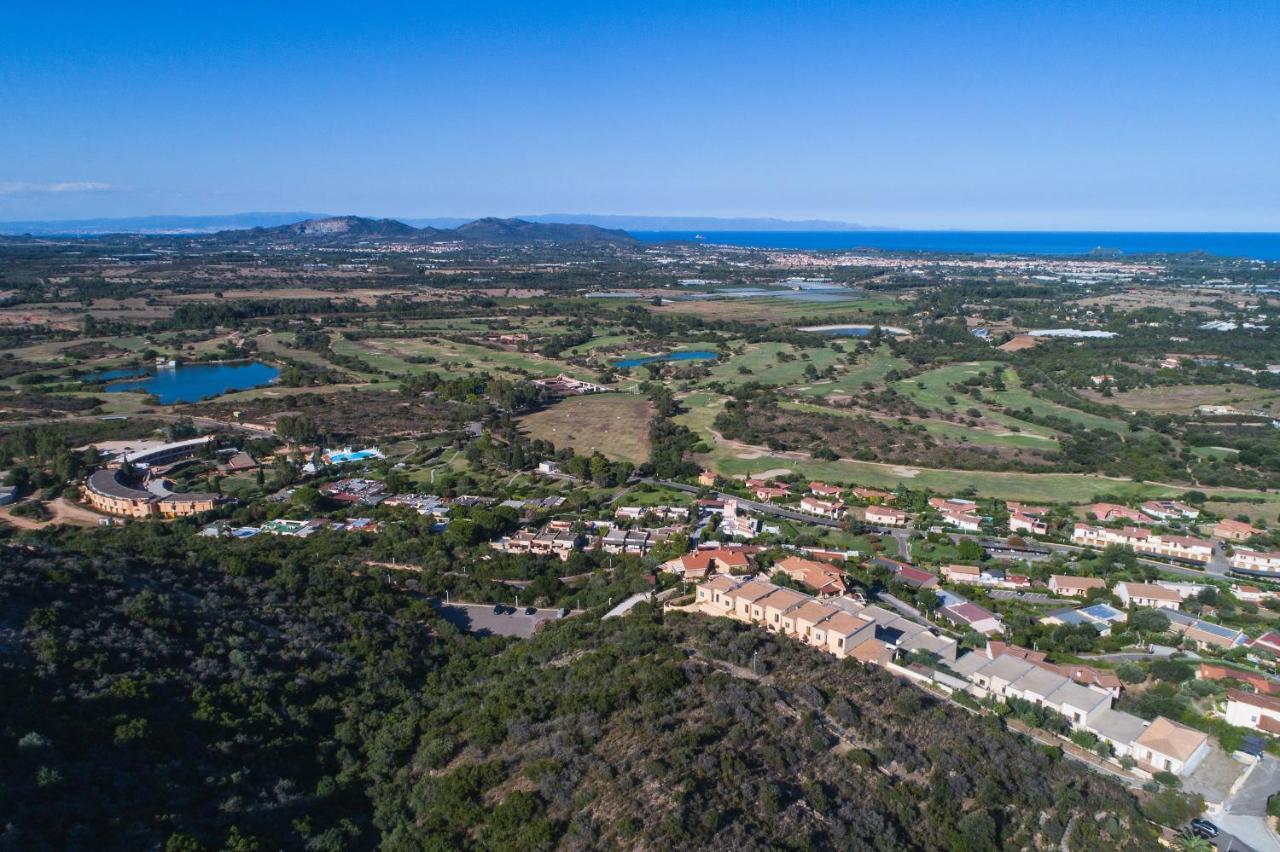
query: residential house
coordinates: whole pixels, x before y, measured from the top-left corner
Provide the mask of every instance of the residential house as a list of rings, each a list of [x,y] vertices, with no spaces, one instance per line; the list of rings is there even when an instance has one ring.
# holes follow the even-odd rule
[[[828,651],[838,658],[843,658],[851,654],[859,645],[868,640],[875,641],[876,625],[847,612],[839,612],[824,623]]]
[[[1203,680],[1217,681],[1232,680],[1247,684],[1253,688],[1255,693],[1280,696],[1280,681],[1273,680],[1263,674],[1206,662],[1201,662],[1196,676]]]
[[[1183,536],[1154,534],[1149,531],[1132,527],[1116,530],[1084,524],[1075,524],[1072,536],[1073,543],[1102,550],[1113,544],[1130,547],[1139,554],[1162,556],[1175,560],[1204,564],[1211,559],[1214,545],[1211,541]]]
[[[966,512],[948,510],[942,512],[942,521],[946,524],[967,532],[979,532],[981,528],[982,519],[976,515]]]
[[[744,573],[750,569],[751,565],[749,554],[741,549],[718,548],[716,549],[698,550],[677,557],[663,564],[660,569],[678,574],[688,581],[704,578],[711,574],[720,573]]]
[[[722,575],[714,577],[698,586],[696,592],[696,601],[705,608],[709,606],[719,614],[731,614],[734,604],[731,592],[746,581],[742,579]]]
[[[1100,578],[1059,575],[1051,575],[1048,585],[1049,589],[1056,594],[1060,595],[1078,597],[1086,597],[1091,590],[1098,589],[1106,590],[1106,581]]]
[[[810,600],[801,606],[789,611],[783,616],[784,628],[785,632],[795,636],[807,644],[813,644],[812,633],[815,626],[841,611],[833,607],[814,600]],[[821,643],[825,648],[825,632]]]
[[[945,498],[936,497],[928,499],[928,505],[933,508],[941,512],[954,512],[971,513],[976,511],[977,507],[977,503],[971,500],[959,498]]]
[[[1170,631],[1181,634],[1184,640],[1190,640],[1199,648],[1212,647],[1227,650],[1246,644],[1249,637],[1241,631],[1197,618],[1183,613],[1166,611],[1170,624]]]
[[[866,523],[897,527],[904,526],[909,522],[909,516],[905,511],[876,505],[872,505],[865,510],[864,515]]]
[[[1186,504],[1172,500],[1151,500],[1143,503],[1140,508],[1146,514],[1154,518],[1165,521],[1176,520],[1195,520],[1200,514],[1199,510]]]
[[[832,501],[823,500],[816,497],[806,496],[800,500],[800,509],[805,512],[837,521],[845,515],[845,506],[843,502],[838,500]]]
[[[1236,549],[1231,559],[1232,570],[1260,575],[1269,575],[1280,579],[1280,551],[1267,552],[1242,549]]]
[[[1114,591],[1125,607],[1151,607],[1178,611],[1181,605],[1181,598],[1178,593],[1154,584],[1124,581],[1116,584]]]
[[[824,649],[828,647],[826,625],[829,619],[842,611],[838,609],[812,601],[792,612],[792,616],[795,624],[795,633],[803,642]]]
[[[942,566],[940,570],[943,579],[953,583],[976,584],[981,583],[981,569],[976,566],[954,564]]]
[[[908,565],[903,565],[894,571],[895,577],[901,582],[912,587],[928,589],[937,587],[939,581],[937,576],[927,571]]]
[[[1090,718],[1087,729],[1111,746],[1117,757],[1131,756],[1134,742],[1145,730],[1147,723],[1142,719],[1127,713],[1110,709],[1104,709],[1096,713]]]
[[[1248,643],[1248,647],[1252,650],[1257,651],[1262,651],[1274,656],[1280,656],[1280,632],[1274,631],[1268,631]]]
[[[1210,751],[1208,735],[1202,732],[1180,724],[1161,716],[1157,718],[1134,740],[1132,753],[1140,768],[1153,773],[1162,771],[1180,775],[1190,774]]]
[[[971,602],[967,602],[944,607],[941,611],[941,615],[957,627],[967,629],[971,629],[986,635],[998,634],[1003,633],[1004,627],[996,615]]]
[[[1047,535],[1049,531],[1048,524],[1042,517],[1021,512],[1014,512],[1009,515],[1009,527],[1011,532],[1024,532],[1036,535]]]
[[[1234,584],[1231,588],[1232,595],[1242,602],[1261,603],[1269,599],[1276,594],[1273,592],[1256,586],[1244,584]]]
[[[757,580],[751,580],[738,586],[728,593],[732,600],[733,604],[731,615],[741,621],[750,622],[754,621],[754,612],[753,607],[756,602],[771,594],[779,588],[773,584]],[[763,619],[763,610],[760,610],[759,618]]]
[[[785,573],[790,579],[814,590],[820,595],[835,595],[844,594],[847,589],[841,573],[828,564],[798,557],[792,556],[779,561],[775,566],[775,570]]]
[[[778,588],[777,590],[752,604],[752,620],[762,621],[768,630],[781,632],[783,628],[782,618],[783,614],[804,604],[813,598],[797,590],[785,588]]]
[[[771,502],[776,499],[782,499],[787,497],[791,494],[789,490],[786,486],[770,485],[759,485],[753,489],[753,494],[758,501],[765,502]]]
[[[1280,697],[1245,692],[1237,689],[1228,689],[1227,694],[1227,701],[1224,717],[1229,724],[1244,727],[1274,735],[1280,735]]]
[[[840,486],[830,485],[817,481],[813,481],[809,483],[810,493],[816,496],[824,498],[838,498],[842,495],[843,490]]]
[[[1247,523],[1231,519],[1225,519],[1218,522],[1213,529],[1213,535],[1217,538],[1229,541],[1241,542],[1263,532]]]
[[[1124,522],[1132,524],[1147,525],[1151,522],[1147,516],[1135,509],[1121,505],[1112,503],[1100,502],[1087,507],[1086,512],[1093,515],[1100,523],[1108,524],[1118,522]]]
[[[855,498],[872,504],[893,502],[894,496],[892,493],[880,490],[862,487],[852,489],[852,493]]]

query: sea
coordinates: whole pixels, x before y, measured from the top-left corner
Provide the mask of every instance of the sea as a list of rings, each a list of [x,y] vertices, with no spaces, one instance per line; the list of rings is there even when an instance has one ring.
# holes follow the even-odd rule
[[[1053,256],[1115,255],[1124,256],[1200,253],[1219,256],[1260,260],[1280,260],[1280,232],[1103,232],[1081,231],[960,231],[860,230],[855,231],[630,231],[641,241],[658,242],[677,240],[760,248],[815,250],[881,249],[895,251],[988,254],[1019,254]]]

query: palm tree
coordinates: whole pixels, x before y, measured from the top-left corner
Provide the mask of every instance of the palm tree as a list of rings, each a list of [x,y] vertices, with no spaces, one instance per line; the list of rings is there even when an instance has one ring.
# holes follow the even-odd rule
[[[1188,831],[1184,831],[1177,839],[1177,848],[1183,852],[1214,852],[1215,846],[1207,839],[1192,834]]]

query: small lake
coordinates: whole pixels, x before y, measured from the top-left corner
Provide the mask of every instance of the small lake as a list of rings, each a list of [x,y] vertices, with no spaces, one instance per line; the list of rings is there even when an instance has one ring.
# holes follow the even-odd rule
[[[614,367],[625,369],[655,362],[672,362],[698,360],[707,360],[717,358],[717,353],[710,351],[699,350],[695,351],[683,351],[645,357],[621,360],[613,363]]]
[[[114,382],[105,389],[109,392],[141,391],[152,394],[163,404],[193,402],[230,392],[254,388],[269,384],[279,376],[280,371],[275,367],[259,362],[242,363],[194,364],[159,369],[139,380]]]

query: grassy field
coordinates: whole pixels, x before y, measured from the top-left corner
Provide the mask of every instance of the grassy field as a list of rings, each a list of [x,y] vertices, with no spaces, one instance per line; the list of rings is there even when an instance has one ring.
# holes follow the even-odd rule
[[[850,394],[861,390],[864,383],[880,386],[884,383],[885,376],[892,370],[906,368],[906,362],[892,355],[886,347],[881,347],[861,359],[851,367],[844,367],[847,371],[838,376],[835,380],[810,383],[806,386],[796,389],[795,393],[806,396],[819,397],[842,394]]]
[[[585,343],[567,350],[567,353],[573,355],[585,355],[599,348],[624,344],[630,340],[630,336],[623,334],[609,334],[595,337]]]
[[[1160,413],[1193,414],[1199,405],[1232,405],[1246,409],[1259,409],[1280,413],[1280,394],[1274,390],[1239,384],[1197,385],[1167,386],[1139,389],[1115,394],[1110,398],[1103,397],[1100,393],[1090,391],[1086,393],[1089,398],[1118,405],[1126,409]]]
[[[639,463],[647,460],[649,455],[648,429],[652,411],[650,403],[644,396],[625,394],[592,394],[568,398],[520,420],[520,428],[531,437],[551,442],[558,448],[571,447],[582,456],[598,451],[610,459]]]
[[[1058,445],[1055,439],[1041,436],[1024,431],[1020,433],[996,432],[938,420],[913,421],[923,426],[929,433],[940,437],[981,446],[1006,447],[1045,450],[1057,449]],[[862,415],[858,409],[834,408],[793,401],[781,401],[782,407],[808,412],[846,417],[856,417]]]
[[[860,322],[874,312],[894,312],[905,310],[904,306],[890,299],[852,299],[832,302],[773,297],[757,297],[668,303],[651,309],[659,312],[692,315],[707,319],[727,319],[747,322],[812,320],[816,322],[825,322],[827,318],[838,315],[842,321]]]
[[[536,354],[492,349],[481,346],[440,339],[371,338],[363,341],[333,341],[334,351],[363,358],[376,367],[400,374],[429,371],[442,372],[452,371],[468,373],[486,371],[494,373],[526,372],[535,376],[553,376],[561,373],[588,380],[595,378],[590,372],[572,368],[559,361],[546,358]],[[431,356],[437,359],[436,364],[413,364],[402,360],[406,356]]]
[[[784,343],[747,344],[744,354],[729,357],[712,368],[711,378],[731,385],[752,382],[785,386],[809,384],[804,375],[805,367],[811,364],[820,372],[842,360],[845,355],[829,348],[800,348]],[[776,359],[779,352],[794,356],[794,360],[783,362]],[[750,370],[750,375],[739,371],[744,367]],[[802,355],[807,355],[810,360],[803,360]]]
[[[1028,424],[997,410],[989,404],[977,401],[956,391],[953,386],[984,371],[990,372],[997,362],[971,362],[941,367],[895,383],[894,388],[923,406],[942,411],[963,411],[975,407],[991,420],[1011,427],[1016,426],[1023,431],[1051,437],[1051,430]],[[1029,408],[1039,416],[1052,415],[1090,428],[1122,431],[1127,427],[1123,421],[1105,418],[1037,398],[1023,387],[1015,371],[1006,369],[1004,377],[1006,390],[997,392],[984,389],[983,396],[1013,409]],[[955,400],[954,404],[948,402],[946,396],[952,396]]]

